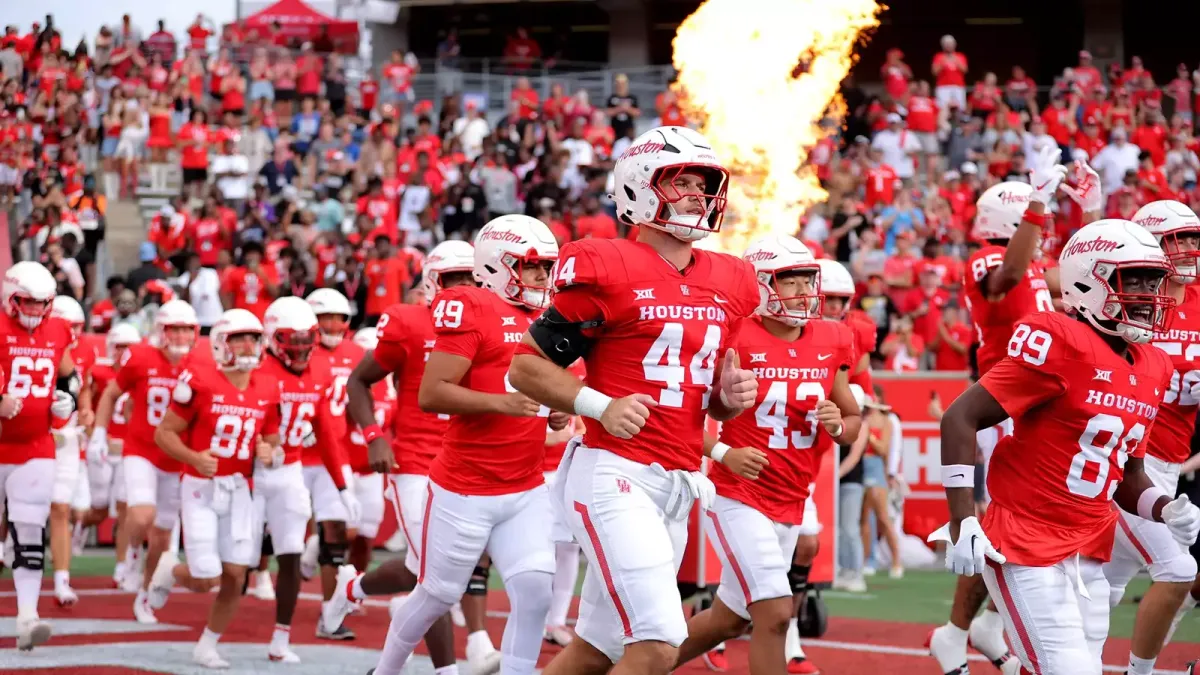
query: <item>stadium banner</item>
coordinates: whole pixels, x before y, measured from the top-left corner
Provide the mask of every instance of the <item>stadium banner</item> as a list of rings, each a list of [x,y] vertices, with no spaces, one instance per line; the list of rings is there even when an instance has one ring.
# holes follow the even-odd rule
[[[909,489],[904,508],[903,528],[905,532],[923,538],[947,521],[949,516],[943,488],[940,481],[940,437],[939,424],[929,413],[929,405],[934,394],[938,394],[943,410],[967,388],[969,381],[967,372],[940,372],[896,373],[875,371],[873,381],[883,390],[884,400],[900,418],[903,432],[901,474]]]

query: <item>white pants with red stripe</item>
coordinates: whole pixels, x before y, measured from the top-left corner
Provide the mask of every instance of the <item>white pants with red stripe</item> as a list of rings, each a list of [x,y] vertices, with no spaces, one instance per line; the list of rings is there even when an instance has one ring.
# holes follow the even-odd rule
[[[405,560],[405,567],[415,575],[419,575],[420,571],[421,544],[424,530],[427,496],[429,489],[429,479],[427,475],[411,474],[391,474],[388,478],[391,487],[390,496],[398,524],[408,544]]]
[[[1173,583],[1190,583],[1197,577],[1197,563],[1186,548],[1176,541],[1165,524],[1147,520],[1118,509],[1118,521],[1111,560],[1103,566],[1110,585],[1110,605],[1115,606],[1121,599],[1128,583],[1140,570],[1147,569],[1154,582]],[[1144,470],[1155,486],[1170,495],[1176,494],[1180,465],[1166,462],[1148,455],[1144,459]]]
[[[725,497],[717,496],[712,509],[704,514],[704,524],[709,540],[713,542],[722,564],[722,575],[717,594],[721,601],[743,619],[750,620],[749,605],[762,600],[793,596],[788,576],[797,541],[801,533],[801,526],[775,523],[755,508]]]
[[[1089,558],[1073,557],[1048,567],[1034,567],[1011,564],[998,565],[990,561],[982,574],[988,589],[1000,612],[1013,651],[1027,671],[1036,675],[1102,675],[1102,651],[1109,629],[1109,588],[1100,562]],[[1080,591],[1086,589],[1086,596]]]
[[[615,662],[622,656],[626,644],[645,641],[661,641],[678,647],[688,635],[676,579],[687,541],[687,520],[669,520],[663,513],[671,494],[671,480],[647,466],[606,451],[579,445],[560,467],[556,494],[561,495],[563,519],[588,560],[588,570],[582,590],[576,632],[579,637]]]
[[[555,568],[555,548],[549,536],[552,520],[547,488],[544,484],[523,492],[491,496],[464,495],[449,491],[431,481],[428,486],[424,528],[422,536],[419,582],[427,593],[449,605],[459,601],[482,554],[486,551],[506,584],[513,577],[531,571],[552,575]]]

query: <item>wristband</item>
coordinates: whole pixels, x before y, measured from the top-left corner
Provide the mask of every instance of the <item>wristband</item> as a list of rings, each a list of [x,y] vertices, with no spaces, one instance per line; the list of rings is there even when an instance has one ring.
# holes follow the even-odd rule
[[[375,440],[383,436],[383,433],[378,424],[371,424],[363,429],[363,436],[366,443],[369,444]]]
[[[1139,496],[1137,506],[1137,515],[1146,520],[1154,521],[1153,512],[1154,507],[1160,497],[1168,497],[1167,493],[1155,486],[1153,486],[1144,490]]]
[[[941,471],[942,483],[944,488],[974,488],[975,484],[974,479],[975,467],[972,465],[941,465]]]
[[[1046,224],[1046,217],[1045,213],[1039,214],[1034,214],[1028,207],[1023,215],[1023,221],[1031,223],[1040,229],[1044,228]]]
[[[840,422],[833,432],[828,432],[831,437],[836,440],[838,438],[842,435],[844,431],[844,426]]]
[[[605,395],[585,385],[578,393],[574,401],[574,410],[576,414],[593,419],[599,420],[613,400],[610,396]]]
[[[731,448],[729,445],[722,442],[717,442],[712,449],[710,453],[710,459],[716,462],[722,463],[725,456]]]

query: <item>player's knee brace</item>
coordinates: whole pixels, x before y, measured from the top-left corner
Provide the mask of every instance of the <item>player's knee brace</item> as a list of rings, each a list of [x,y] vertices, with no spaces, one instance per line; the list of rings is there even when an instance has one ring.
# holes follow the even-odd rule
[[[465,592],[467,595],[480,596],[486,595],[488,588],[488,581],[490,573],[490,562],[485,565],[477,565],[471,575]]]
[[[337,567],[345,564],[348,545],[344,542],[329,542],[324,529],[319,522],[317,526],[318,540],[318,563],[323,566],[332,566]]]
[[[1178,555],[1159,563],[1154,563],[1149,567],[1152,581],[1164,583],[1191,583],[1196,579],[1198,568],[1196,560],[1187,553],[1181,550]]]
[[[40,571],[44,570],[45,547],[44,528],[36,525],[10,523],[9,527],[13,541],[13,560],[12,567]]]
[[[810,565],[797,565],[793,564],[788,573],[788,578],[791,589],[794,595],[808,592],[809,584],[808,580],[811,567]]]

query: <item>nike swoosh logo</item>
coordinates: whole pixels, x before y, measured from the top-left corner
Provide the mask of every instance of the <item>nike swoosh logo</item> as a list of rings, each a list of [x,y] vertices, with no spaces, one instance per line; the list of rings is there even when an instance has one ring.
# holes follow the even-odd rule
[[[823,355],[817,355],[817,357],[816,357],[818,361],[823,361],[828,359],[832,357],[832,354],[825,354]]]
[[[1044,189],[1051,181],[1047,181],[1041,185],[1037,187],[1037,190],[1040,191]]]
[[[720,297],[714,296],[714,301],[719,304],[727,304],[728,301]]]
[[[977,535],[972,535],[971,540],[971,545],[972,551],[974,551],[977,538]]]
[[[965,474],[960,473],[958,474],[952,475],[951,478],[958,478],[965,477]]]

